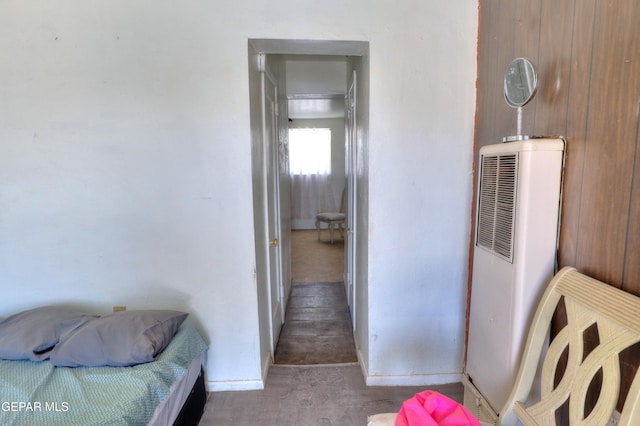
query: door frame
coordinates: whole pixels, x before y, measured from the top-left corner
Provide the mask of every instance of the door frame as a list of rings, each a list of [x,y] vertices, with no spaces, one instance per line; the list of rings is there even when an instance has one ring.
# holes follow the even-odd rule
[[[351,312],[353,330],[356,330],[356,290],[357,282],[356,277],[357,255],[357,173],[357,125],[356,121],[357,113],[357,73],[354,69],[347,89],[345,122],[346,126],[345,145],[345,170],[347,194],[346,219],[346,241],[344,278],[348,304]]]
[[[257,54],[260,61],[265,61],[268,55],[337,55],[358,58],[363,72],[361,80],[368,82],[369,66],[368,58],[369,54],[369,41],[323,40],[269,39],[250,38],[248,42],[250,54],[250,61],[254,61]],[[274,341],[268,328],[273,329],[270,325],[271,309],[265,282],[267,278],[262,278],[263,274],[269,276],[265,262],[270,261],[266,256],[268,241],[268,231],[262,229],[269,221],[262,216],[268,214],[265,201],[260,199],[265,193],[261,188],[266,189],[267,183],[257,181],[265,179],[266,174],[260,172],[251,176],[255,179],[254,203],[255,223],[256,227],[254,236],[258,244],[256,248],[256,264],[255,275],[260,286],[258,292],[259,297],[258,306],[261,347],[261,353],[266,355],[267,346],[273,346]],[[252,157],[256,172],[264,165],[263,152],[258,138],[254,138],[259,132],[259,111],[255,111],[255,119],[251,126],[253,146]],[[256,65],[250,65],[250,93],[257,95],[260,88],[258,75],[252,71],[258,71]],[[282,243],[283,266],[290,266],[290,240]],[[368,147],[368,121],[366,118],[360,126],[365,136],[357,135],[362,138],[360,142],[366,151]],[[366,199],[361,200],[361,205],[357,206],[358,212],[351,209],[356,217],[366,218],[368,206]],[[359,241],[353,240],[357,247],[361,247],[367,244],[367,225],[364,219],[363,224],[364,233],[358,236]],[[360,114],[368,109],[368,90],[364,90],[361,97]],[[365,304],[358,311],[367,312],[366,293],[362,299],[362,293],[357,303]],[[286,139],[281,137],[281,148],[284,153],[284,158],[288,156],[288,149]],[[252,111],[258,107],[259,96],[251,96]],[[363,161],[358,167],[367,169],[369,159],[365,156],[357,161]],[[281,132],[286,127],[286,118],[282,113],[279,122]],[[355,331],[355,308],[353,309],[354,335],[357,346],[358,340]],[[368,176],[363,174],[362,188],[366,188]],[[264,377],[269,367],[269,363],[264,363],[262,371]],[[353,258],[353,262],[362,268],[362,259]],[[281,271],[281,277],[290,278],[290,272]],[[358,282],[358,287],[367,286],[366,277],[362,277],[366,282]],[[285,287],[285,297],[289,297],[290,287]],[[354,282],[362,279],[355,274],[355,268],[353,274]],[[288,224],[282,221],[282,227],[286,230]],[[366,335],[367,330],[361,330],[359,335]],[[356,198],[356,192],[352,191],[352,197]],[[352,171],[357,176],[358,168]],[[266,339],[271,340],[272,344],[268,345]],[[282,204],[286,206],[285,199]],[[277,77],[282,77],[278,72]],[[273,356],[273,348],[270,355]]]
[[[284,303],[284,293],[282,253],[282,242],[280,194],[279,134],[278,87],[277,79],[266,65],[266,55],[259,53],[259,67],[261,82],[262,124],[263,172],[264,210],[266,214],[265,219],[266,242],[268,246],[266,250],[268,271],[267,276],[269,316],[270,347],[271,357],[275,356],[275,350],[284,321],[285,310]],[[273,93],[267,91],[267,84],[273,85]],[[267,133],[271,133],[270,144]],[[272,114],[269,114],[269,106]]]

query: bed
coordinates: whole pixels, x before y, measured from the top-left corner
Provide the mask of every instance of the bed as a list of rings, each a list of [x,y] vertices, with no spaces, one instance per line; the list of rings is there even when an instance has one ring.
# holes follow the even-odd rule
[[[159,349],[154,349],[150,361],[123,360],[121,354],[126,351],[128,357],[140,357],[140,348],[148,343],[149,327],[141,334],[131,334],[140,323],[124,326],[120,321],[98,329],[99,322],[112,316],[82,318],[81,322],[54,328],[59,335],[52,349],[34,351],[29,357],[45,359],[0,359],[0,424],[5,425],[164,425],[197,424],[206,403],[206,393],[204,383],[204,371],[207,343],[195,324],[184,315],[179,324],[159,325],[168,341]],[[136,315],[136,311],[126,311],[130,313],[114,317],[119,321]],[[110,342],[108,347],[106,342],[114,329],[119,337]],[[104,364],[105,356],[112,365],[86,366],[81,364]],[[130,342],[123,340],[123,332],[129,333]],[[85,333],[80,341],[78,329]],[[19,357],[4,353],[4,358]],[[73,346],[74,340],[82,344]],[[91,338],[101,340],[97,344]]]

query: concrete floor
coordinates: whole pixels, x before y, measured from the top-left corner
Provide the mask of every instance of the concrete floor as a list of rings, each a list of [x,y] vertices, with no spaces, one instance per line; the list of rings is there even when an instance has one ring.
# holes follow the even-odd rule
[[[200,426],[252,426],[256,425],[273,426],[365,426],[369,415],[387,412],[398,412],[403,402],[425,389],[421,387],[366,387],[359,364],[326,366],[282,366],[274,365],[270,367],[264,390],[237,392],[213,392],[208,401]],[[463,393],[462,385],[458,383],[428,387],[432,389],[461,402]]]

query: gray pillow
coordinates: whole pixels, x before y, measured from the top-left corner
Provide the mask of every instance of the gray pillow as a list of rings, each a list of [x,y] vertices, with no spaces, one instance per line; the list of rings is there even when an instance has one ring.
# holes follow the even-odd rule
[[[61,337],[83,324],[97,317],[73,309],[54,306],[44,306],[14,314],[0,322],[0,359],[17,360],[29,359],[35,361],[45,360],[49,357],[50,351],[59,341]]]
[[[78,367],[83,366],[129,366],[152,361],[169,343],[188,314],[183,312],[164,310],[144,310],[140,311],[126,311],[118,312],[97,318],[90,321],[70,333],[58,343],[51,353],[51,362],[56,366]]]

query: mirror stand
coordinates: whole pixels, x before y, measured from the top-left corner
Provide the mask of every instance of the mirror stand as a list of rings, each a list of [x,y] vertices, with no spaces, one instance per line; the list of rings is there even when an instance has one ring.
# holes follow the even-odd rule
[[[535,94],[537,86],[537,74],[533,65],[527,58],[517,58],[511,62],[505,73],[504,80],[504,96],[508,105],[517,109],[517,134],[514,136],[503,137],[503,142],[508,142],[513,141],[530,139],[529,136],[522,135],[522,128],[523,106],[529,102]]]
[[[527,135],[522,135],[522,128],[523,110],[523,106],[517,106],[517,133],[515,136],[511,136],[503,137],[503,142],[509,142],[523,140],[527,140],[531,137]]]

